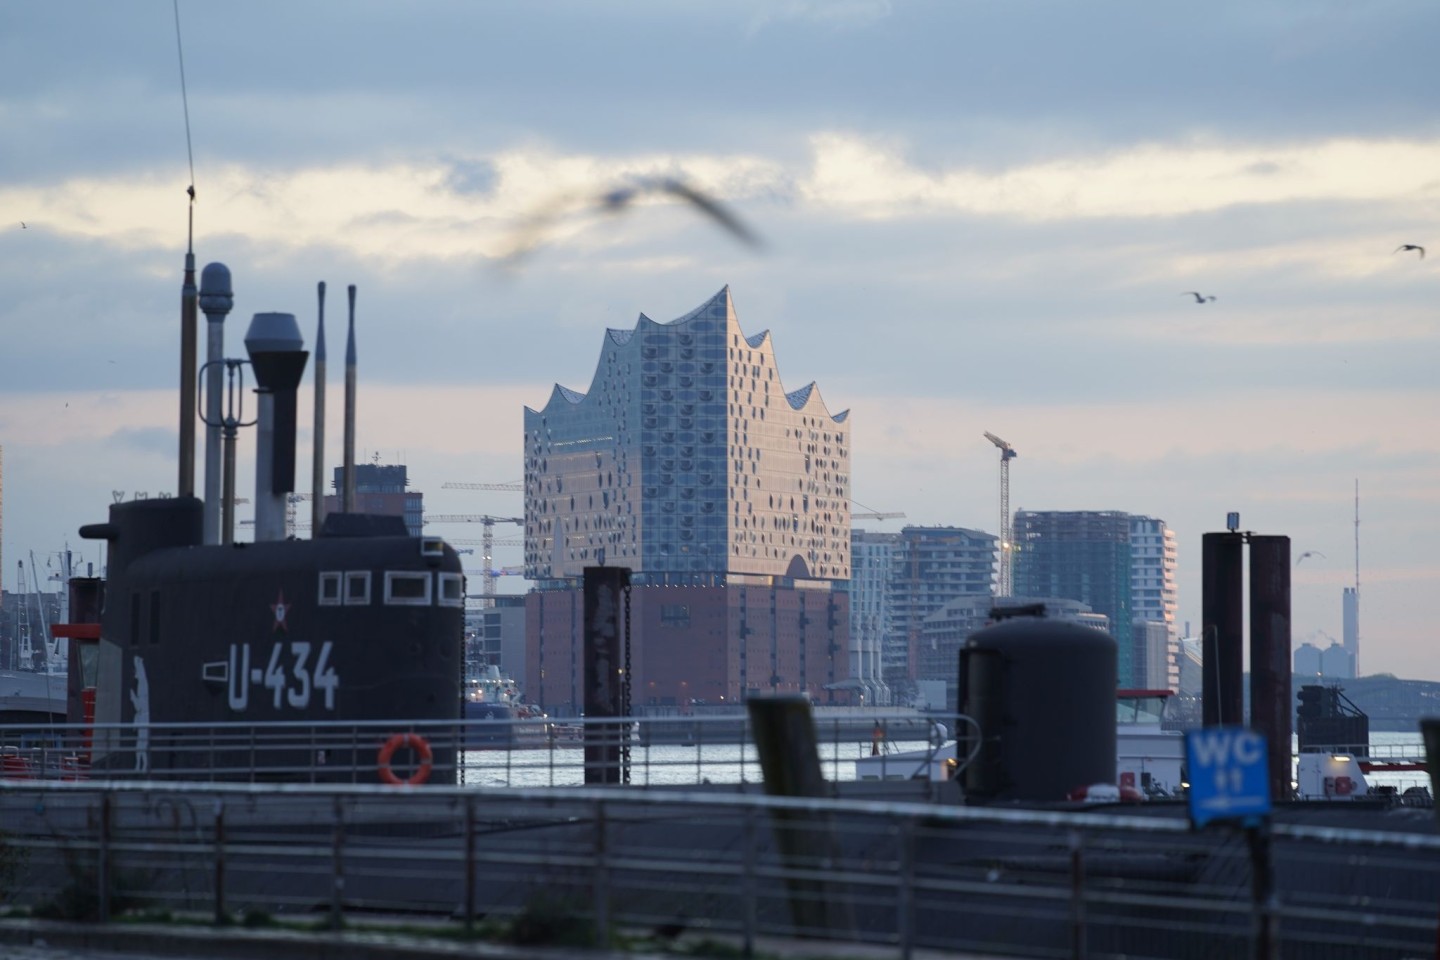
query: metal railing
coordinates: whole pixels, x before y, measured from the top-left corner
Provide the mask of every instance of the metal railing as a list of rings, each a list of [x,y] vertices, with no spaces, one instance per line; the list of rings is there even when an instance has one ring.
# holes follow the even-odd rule
[[[1095,810],[994,809],[930,803],[775,798],[735,791],[433,787],[419,790],[350,785],[0,781],[0,894],[8,907],[35,915],[99,919],[161,913],[221,922],[247,917],[326,919],[331,926],[423,919],[438,929],[487,930],[516,939],[609,946],[687,937],[724,938],[749,955],[761,937],[800,936],[890,947],[902,958],[919,948],[1037,957],[1205,957],[1253,955],[1261,929],[1271,932],[1277,955],[1311,958],[1425,956],[1434,950],[1440,887],[1440,842],[1428,818],[1369,831],[1277,823],[1272,834],[1273,896],[1254,898],[1251,852],[1242,834],[1215,828],[1193,833],[1179,816]]]
[[[328,722],[94,724],[92,728],[58,724],[0,726],[0,778],[71,780],[95,778],[125,778],[223,781],[372,784],[389,781],[503,787],[578,786],[586,784],[586,743],[607,742],[629,746],[628,783],[635,786],[661,786],[753,783],[762,779],[747,716],[637,718],[619,723],[613,720],[496,719],[435,722],[405,721]],[[815,725],[824,774],[833,781],[856,779],[854,762],[877,751],[937,750],[948,732],[940,717],[909,713],[868,712],[840,718],[818,718]],[[589,760],[592,772],[600,761]]]

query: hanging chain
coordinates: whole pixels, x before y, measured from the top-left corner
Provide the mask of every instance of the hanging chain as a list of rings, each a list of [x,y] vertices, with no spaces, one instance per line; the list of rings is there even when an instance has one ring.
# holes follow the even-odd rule
[[[628,585],[624,588],[623,671],[621,694],[621,711],[626,723],[621,734],[621,773],[622,783],[628,786],[631,782],[631,729],[632,720],[631,645],[631,606],[632,588]]]

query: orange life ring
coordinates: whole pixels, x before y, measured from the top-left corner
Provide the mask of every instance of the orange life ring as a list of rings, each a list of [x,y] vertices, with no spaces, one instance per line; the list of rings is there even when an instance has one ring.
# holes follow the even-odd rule
[[[427,781],[431,772],[433,755],[428,742],[416,733],[404,733],[391,736],[380,749],[377,756],[378,773],[381,780],[389,785],[420,785]],[[396,776],[391,767],[391,763],[394,753],[403,747],[407,747],[414,751],[420,761],[417,768],[406,780]]]

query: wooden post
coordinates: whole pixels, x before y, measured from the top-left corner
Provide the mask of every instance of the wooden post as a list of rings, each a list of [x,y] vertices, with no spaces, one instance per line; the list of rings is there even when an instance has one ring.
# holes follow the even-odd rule
[[[799,935],[842,936],[854,930],[853,915],[850,905],[839,898],[833,884],[813,875],[836,869],[840,856],[829,816],[796,811],[777,810],[772,813],[776,839],[784,865],[792,919]],[[747,705],[767,793],[772,796],[822,798],[831,795],[819,763],[815,730],[808,699],[797,695],[750,697]]]

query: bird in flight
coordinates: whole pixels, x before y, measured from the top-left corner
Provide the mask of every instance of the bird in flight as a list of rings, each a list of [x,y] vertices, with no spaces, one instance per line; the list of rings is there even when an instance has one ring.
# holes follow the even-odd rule
[[[1215,301],[1216,297],[1213,295],[1202,295],[1201,293],[1194,291],[1185,291],[1180,295],[1189,295],[1195,297],[1196,302],[1202,304],[1208,301]]]
[[[1393,252],[1398,253],[1404,251],[1417,251],[1419,255],[1419,259],[1425,258],[1425,248],[1419,245],[1404,243]]]
[[[1296,567],[1305,559],[1309,557],[1317,557],[1321,559],[1325,559],[1325,555],[1317,551],[1305,551],[1296,559]]]
[[[21,221],[20,224],[23,230],[24,229],[28,229],[26,223],[23,221]]]
[[[571,194],[553,201],[533,216],[517,234],[509,252],[503,258],[503,262],[512,266],[541,244],[546,229],[564,215],[576,209],[597,209],[612,214],[623,212],[642,196],[649,194],[663,194],[687,203],[707,216],[746,245],[758,248],[763,244],[758,235],[718,201],[674,177],[646,177],[597,195],[578,198]]]

